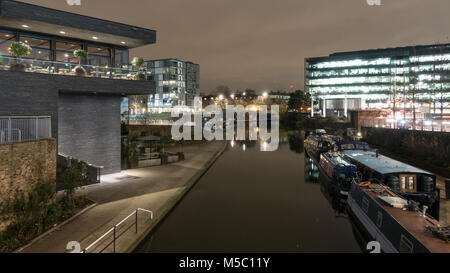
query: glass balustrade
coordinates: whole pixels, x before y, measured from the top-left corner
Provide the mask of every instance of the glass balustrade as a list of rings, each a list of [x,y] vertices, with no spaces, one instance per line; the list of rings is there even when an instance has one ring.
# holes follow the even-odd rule
[[[129,80],[141,79],[146,81],[150,73],[144,70],[134,70],[131,66],[117,67],[98,66],[86,65],[80,65],[76,63],[69,63],[29,59],[23,59],[11,57],[0,56],[0,70],[6,70],[50,74],[65,75],[90,77],[116,79]],[[84,69],[76,69],[81,67]]]

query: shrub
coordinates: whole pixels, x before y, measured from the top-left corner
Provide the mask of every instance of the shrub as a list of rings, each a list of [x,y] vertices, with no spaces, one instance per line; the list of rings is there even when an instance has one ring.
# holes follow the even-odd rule
[[[79,59],[79,63],[81,64],[81,61],[82,59],[85,60],[88,58],[88,54],[87,51],[80,49],[78,49],[73,52],[73,55]]]
[[[134,75],[134,80],[145,80],[146,76],[144,72],[141,71],[137,73]]]
[[[44,231],[56,223],[62,213],[62,209],[56,202],[56,191],[53,183],[40,182],[31,193],[27,196],[22,193],[18,193],[15,199],[4,201],[0,206],[0,220],[10,223],[4,232],[0,232],[0,252],[8,251],[18,246],[18,244],[26,242]]]
[[[24,57],[28,56],[31,52],[32,50],[30,46],[22,42],[13,42],[8,50],[11,55],[15,57]]]
[[[141,57],[134,57],[132,61],[132,65],[137,69],[139,69],[143,66],[145,62],[143,58]]]

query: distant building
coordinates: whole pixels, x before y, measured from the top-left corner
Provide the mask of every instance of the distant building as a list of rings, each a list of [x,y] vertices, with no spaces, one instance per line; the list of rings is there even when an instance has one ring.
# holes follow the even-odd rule
[[[163,59],[161,60],[153,60],[147,61],[147,70],[149,74],[149,79],[155,81],[156,85],[156,93],[149,96],[148,107],[149,105],[149,110],[177,106],[192,106],[194,98],[198,93],[200,86],[200,65],[191,62],[175,59]]]
[[[347,116],[349,110],[384,110],[389,112],[385,127],[441,131],[450,131],[450,44],[417,46],[338,53],[323,57],[305,59],[305,90],[311,94],[314,101],[319,103],[312,110],[312,115],[320,115],[325,116],[333,114],[341,116]]]
[[[289,101],[291,96],[289,93],[279,92],[271,92],[270,94],[269,92],[268,98],[275,102],[280,103],[288,104]]]

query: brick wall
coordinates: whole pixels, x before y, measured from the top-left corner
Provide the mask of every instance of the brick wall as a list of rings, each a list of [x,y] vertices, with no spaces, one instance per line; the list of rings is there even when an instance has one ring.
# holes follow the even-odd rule
[[[52,136],[61,142],[58,146],[61,152],[98,166],[106,166],[101,174],[106,174],[120,171],[120,97],[136,94],[149,94],[155,90],[155,82],[95,78],[20,72],[0,71],[0,116],[52,116]]]
[[[58,142],[59,152],[76,158],[91,164],[104,167],[100,173],[107,174],[121,171],[120,157],[121,153],[120,109],[121,98],[116,96],[90,96],[75,94],[60,94],[59,101],[59,133]]]

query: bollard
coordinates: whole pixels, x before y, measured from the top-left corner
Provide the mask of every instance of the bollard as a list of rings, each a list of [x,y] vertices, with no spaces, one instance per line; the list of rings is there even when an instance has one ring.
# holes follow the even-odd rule
[[[446,199],[449,200],[450,200],[450,179],[446,179],[445,181],[446,193]]]

